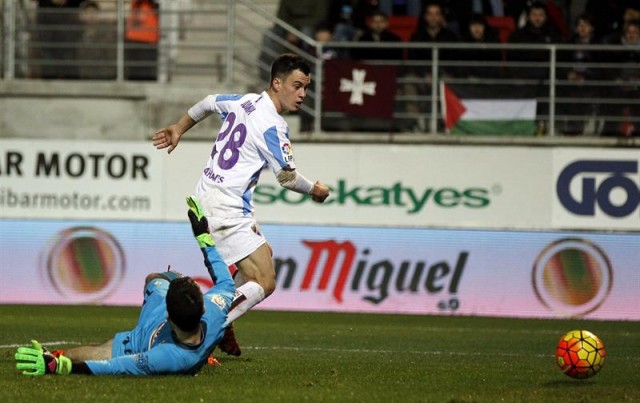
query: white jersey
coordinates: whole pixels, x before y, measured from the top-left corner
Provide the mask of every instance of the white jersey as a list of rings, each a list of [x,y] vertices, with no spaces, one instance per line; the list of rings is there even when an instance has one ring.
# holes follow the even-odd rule
[[[289,128],[267,93],[257,94],[234,95],[224,94],[210,95],[189,109],[188,115],[197,122],[214,113],[220,115],[222,124],[209,158],[196,187],[196,195],[202,200],[207,193],[207,199],[212,200],[210,213],[218,217],[238,217],[253,214],[252,192],[258,181],[261,172],[265,167],[270,166],[275,175],[284,168],[296,169],[289,137]]]

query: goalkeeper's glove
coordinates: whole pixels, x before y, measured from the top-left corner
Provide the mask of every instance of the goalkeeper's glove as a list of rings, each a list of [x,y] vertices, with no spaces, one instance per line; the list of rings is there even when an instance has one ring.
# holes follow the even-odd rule
[[[19,347],[15,355],[16,365],[16,370],[22,370],[24,375],[31,376],[40,376],[46,374],[52,374],[67,375],[71,373],[72,363],[70,359],[62,355],[56,357],[48,350],[42,347],[40,343],[35,340],[31,340],[32,347]]]
[[[190,196],[186,198],[186,200],[189,207],[188,216],[191,223],[193,233],[201,249],[208,246],[214,246],[215,244],[209,232],[209,226],[203,210],[200,204],[195,196]]]

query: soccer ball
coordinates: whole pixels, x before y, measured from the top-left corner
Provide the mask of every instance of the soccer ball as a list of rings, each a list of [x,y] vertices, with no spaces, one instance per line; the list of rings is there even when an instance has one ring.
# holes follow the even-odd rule
[[[556,350],[556,362],[562,371],[567,375],[573,378],[582,379],[590,378],[598,373],[604,364],[606,356],[604,345],[600,339],[594,334],[586,330],[573,330],[565,334],[559,341]]]

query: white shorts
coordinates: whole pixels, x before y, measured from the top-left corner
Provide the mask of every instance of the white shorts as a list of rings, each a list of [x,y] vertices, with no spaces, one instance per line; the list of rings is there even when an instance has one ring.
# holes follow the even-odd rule
[[[221,219],[213,217],[207,216],[210,226],[211,233],[216,245],[217,250],[228,265],[236,263],[249,255],[267,242],[262,234],[255,219],[251,216],[224,218]]]
[[[210,231],[219,253],[228,265],[236,263],[251,254],[266,242],[253,215],[242,215],[241,210],[233,204],[238,202],[232,197],[215,188],[211,189],[198,188],[196,192],[210,226]]]

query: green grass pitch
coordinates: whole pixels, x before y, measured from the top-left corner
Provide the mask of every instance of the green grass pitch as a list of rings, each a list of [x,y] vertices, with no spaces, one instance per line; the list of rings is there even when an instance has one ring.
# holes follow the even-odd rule
[[[236,333],[243,350],[242,357],[229,357],[216,352],[222,367],[205,367],[198,376],[114,377],[61,376],[25,377],[15,370],[13,355],[18,345],[26,345],[32,337],[53,348],[65,348],[84,343],[99,343],[111,337],[113,333],[133,327],[139,309],[131,307],[0,305],[0,402],[70,401],[153,402],[202,402],[215,401],[238,402],[498,402],[620,402],[640,400],[640,323],[578,320],[533,320],[496,318],[318,313],[296,313],[253,311],[236,322]],[[573,329],[588,329],[603,339],[608,355],[604,368],[596,377],[586,380],[574,380],[561,373],[553,360],[556,341],[566,332]]]

